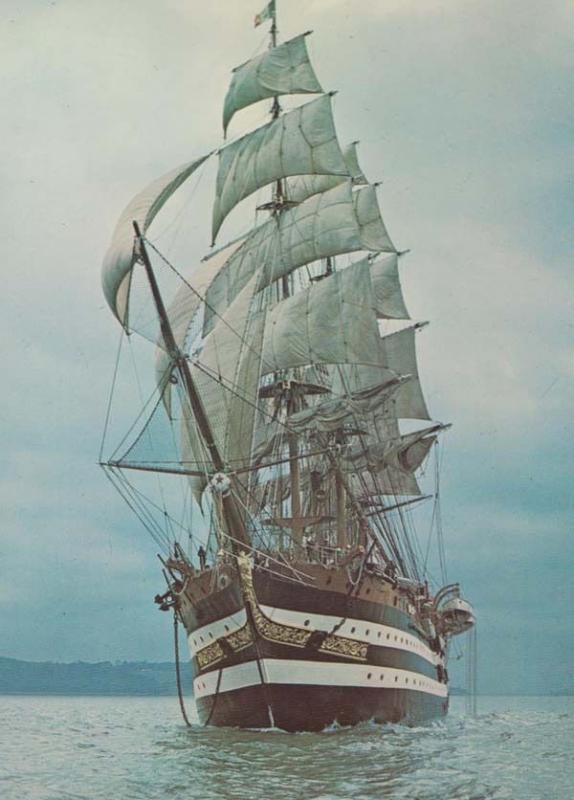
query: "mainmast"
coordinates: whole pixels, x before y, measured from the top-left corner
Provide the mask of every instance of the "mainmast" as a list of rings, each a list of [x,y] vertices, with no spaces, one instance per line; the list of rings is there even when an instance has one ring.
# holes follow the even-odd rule
[[[150,286],[155,306],[159,317],[161,333],[167,349],[182,379],[194,418],[207,448],[216,473],[222,475],[222,484],[225,471],[225,465],[215,441],[210,424],[193,380],[187,359],[176,342],[166,310],[138,223],[133,221],[137,244],[137,250],[145,269]],[[233,492],[233,481],[231,481],[232,487],[221,493],[223,515],[229,535],[235,540],[247,544],[249,540],[242,515]]]
[[[302,528],[300,522],[302,512],[298,436],[294,433],[290,432],[287,437],[288,442],[291,503],[291,530],[293,539],[296,544],[300,545],[302,540]],[[282,179],[278,179],[275,185],[270,206],[273,214],[281,214],[286,206],[284,188]],[[277,47],[277,33],[278,35],[276,8],[276,0],[271,0],[270,5],[271,18],[270,39],[270,49]],[[299,410],[297,400],[297,394],[289,384],[286,394],[286,411],[287,417]],[[273,100],[270,113],[272,120],[278,119],[281,113],[281,106],[277,94]],[[281,279],[281,289],[282,299],[290,297],[289,275],[283,275]]]

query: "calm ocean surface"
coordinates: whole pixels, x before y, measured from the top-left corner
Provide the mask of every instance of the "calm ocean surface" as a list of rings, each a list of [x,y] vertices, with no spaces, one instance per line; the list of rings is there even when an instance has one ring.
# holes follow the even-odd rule
[[[454,698],[448,720],[424,728],[412,729],[366,725],[351,730],[335,730],[319,734],[294,734],[193,728],[189,731],[182,725],[176,698],[126,698],[0,697],[0,799],[5,800],[70,800],[74,799],[141,800],[164,798],[296,800],[353,800],[389,798],[420,800],[480,800],[487,798],[574,800],[574,698],[480,697],[478,718],[465,719],[463,698]]]

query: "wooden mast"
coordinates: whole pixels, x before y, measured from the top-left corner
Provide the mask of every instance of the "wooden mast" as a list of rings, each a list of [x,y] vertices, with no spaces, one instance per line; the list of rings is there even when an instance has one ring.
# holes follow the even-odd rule
[[[289,432],[288,439],[291,499],[292,535],[295,544],[300,546],[302,538],[302,529],[299,521],[301,517],[300,477],[298,439],[297,435]],[[274,197],[272,203],[273,213],[277,214],[281,213],[284,200],[284,189],[282,180],[278,179],[275,185]],[[277,44],[277,32],[276,7],[274,3],[273,8],[272,23],[270,31],[271,39],[271,48],[275,48]],[[292,387],[288,387],[287,408],[287,416],[297,411],[295,398]],[[290,297],[289,280],[288,275],[283,275],[281,279],[281,290],[283,299]],[[272,120],[278,119],[281,112],[281,107],[277,96],[275,95],[271,109]]]
[[[182,379],[192,412],[202,437],[205,443],[216,472],[225,474],[225,464],[214,439],[210,424],[191,374],[187,359],[176,343],[169,320],[138,223],[133,220],[133,225],[138,245],[138,252],[145,269],[160,322],[161,333],[167,349]],[[246,544],[250,544],[242,514],[233,491],[233,480],[231,477],[232,490],[221,494],[223,516],[234,547],[234,539]]]

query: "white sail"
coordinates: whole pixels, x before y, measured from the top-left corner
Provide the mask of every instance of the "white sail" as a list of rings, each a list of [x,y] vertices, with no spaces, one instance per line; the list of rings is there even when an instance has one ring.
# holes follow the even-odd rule
[[[397,418],[407,418],[425,420],[431,419],[429,413],[418,376],[418,368],[416,356],[415,335],[416,327],[414,326],[381,338],[384,354],[383,358],[385,365],[395,373],[401,375],[411,375],[412,379],[403,385],[393,397],[394,413]]]
[[[257,400],[257,391],[259,379],[259,358],[262,326],[259,315],[250,313],[255,283],[253,279],[242,291],[204,342],[200,355],[191,365],[191,374],[202,403],[209,417],[214,441],[225,461],[249,461],[252,430]]]
[[[261,100],[279,95],[292,94],[321,93],[322,90],[309,59],[305,40],[310,31],[296,37],[272,49],[236,68],[233,72],[233,77],[224,102],[223,125],[225,132],[233,116],[237,111]]]
[[[379,366],[388,364],[386,349],[383,353],[376,319],[388,316],[386,290],[390,284],[387,262],[379,261],[372,264],[368,259],[364,259],[343,270],[336,272],[293,296],[280,302],[268,312],[263,342],[263,374],[309,364],[370,364]]]
[[[213,214],[212,238],[214,242],[224,218],[239,202],[260,188],[287,176],[301,174],[335,174],[348,176],[348,169],[338,143],[333,121],[330,95],[324,95],[319,98],[289,112],[221,149]]]
[[[183,350],[189,332],[195,318],[202,305],[204,292],[222,267],[233,254],[244,242],[240,239],[228,245],[207,261],[202,261],[198,267],[181,286],[167,309],[175,341],[179,349]],[[171,393],[172,389],[170,379],[173,363],[171,354],[167,353],[164,346],[158,346],[156,353],[156,383],[162,395],[167,413],[171,415]]]
[[[135,262],[133,221],[138,222],[142,235],[146,232],[156,215],[171,196],[197,169],[211,155],[209,154],[173,170],[157,179],[136,195],[124,210],[118,222],[103,263],[102,276],[102,283],[105,297],[113,313],[124,327],[128,328],[128,312],[131,271]]]
[[[345,177],[333,175],[303,175],[291,178],[287,181],[286,190],[287,198],[293,202],[300,203],[313,195],[325,192],[345,181]],[[343,156],[354,185],[366,185],[368,182],[359,165],[356,146],[359,142],[354,142],[343,148]]]
[[[399,388],[392,398],[393,413],[396,418],[430,420],[429,414],[420,383],[416,356],[415,339],[416,326],[412,326],[381,338],[381,363],[395,375],[410,375],[411,379]],[[348,367],[340,367],[334,374],[333,390],[342,394],[359,391],[376,383],[382,379],[380,367],[373,367],[357,365]]]
[[[389,252],[396,252],[382,219],[376,195],[376,189],[373,185],[369,185],[356,192],[354,196],[357,216],[361,229],[361,236],[366,249]]]
[[[210,331],[214,314],[221,313],[232,301],[255,273],[259,273],[257,289],[261,290],[298,267],[326,257],[364,250],[395,252],[381,218],[375,193],[369,186],[356,192],[351,192],[351,181],[346,182],[323,194],[315,195],[296,207],[283,212],[278,218],[272,218],[255,230],[217,275],[208,289],[204,332]],[[378,235],[375,229],[374,218],[378,218]],[[363,192],[367,193],[364,202],[361,198]]]

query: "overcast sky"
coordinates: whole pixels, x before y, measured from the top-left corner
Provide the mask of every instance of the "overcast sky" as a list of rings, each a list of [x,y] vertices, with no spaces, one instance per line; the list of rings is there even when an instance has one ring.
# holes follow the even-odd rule
[[[396,246],[413,250],[403,265],[403,285],[412,317],[432,322],[418,337],[421,373],[433,417],[455,424],[444,440],[442,497],[450,579],[461,580],[479,615],[480,681],[482,690],[527,691],[572,687],[574,533],[572,529],[573,288],[572,265],[574,6],[565,0],[277,0],[282,39],[311,28],[310,51],[323,87],[337,90],[335,113],[341,143],[359,138],[362,167],[373,180],[382,179],[381,207]],[[266,27],[252,28],[261,0],[55,0],[3,0],[0,103],[3,119],[1,164],[3,401],[1,407],[0,654],[36,660],[171,659],[170,622],[155,610],[151,599],[161,585],[154,546],[95,466],[119,332],[100,290],[100,264],[116,219],[131,196],[155,176],[220,144],[221,108],[231,69],[265,47]],[[210,239],[196,218],[189,225],[203,249]],[[237,116],[232,133],[240,133],[247,117]],[[212,196],[205,182],[205,209]]]

